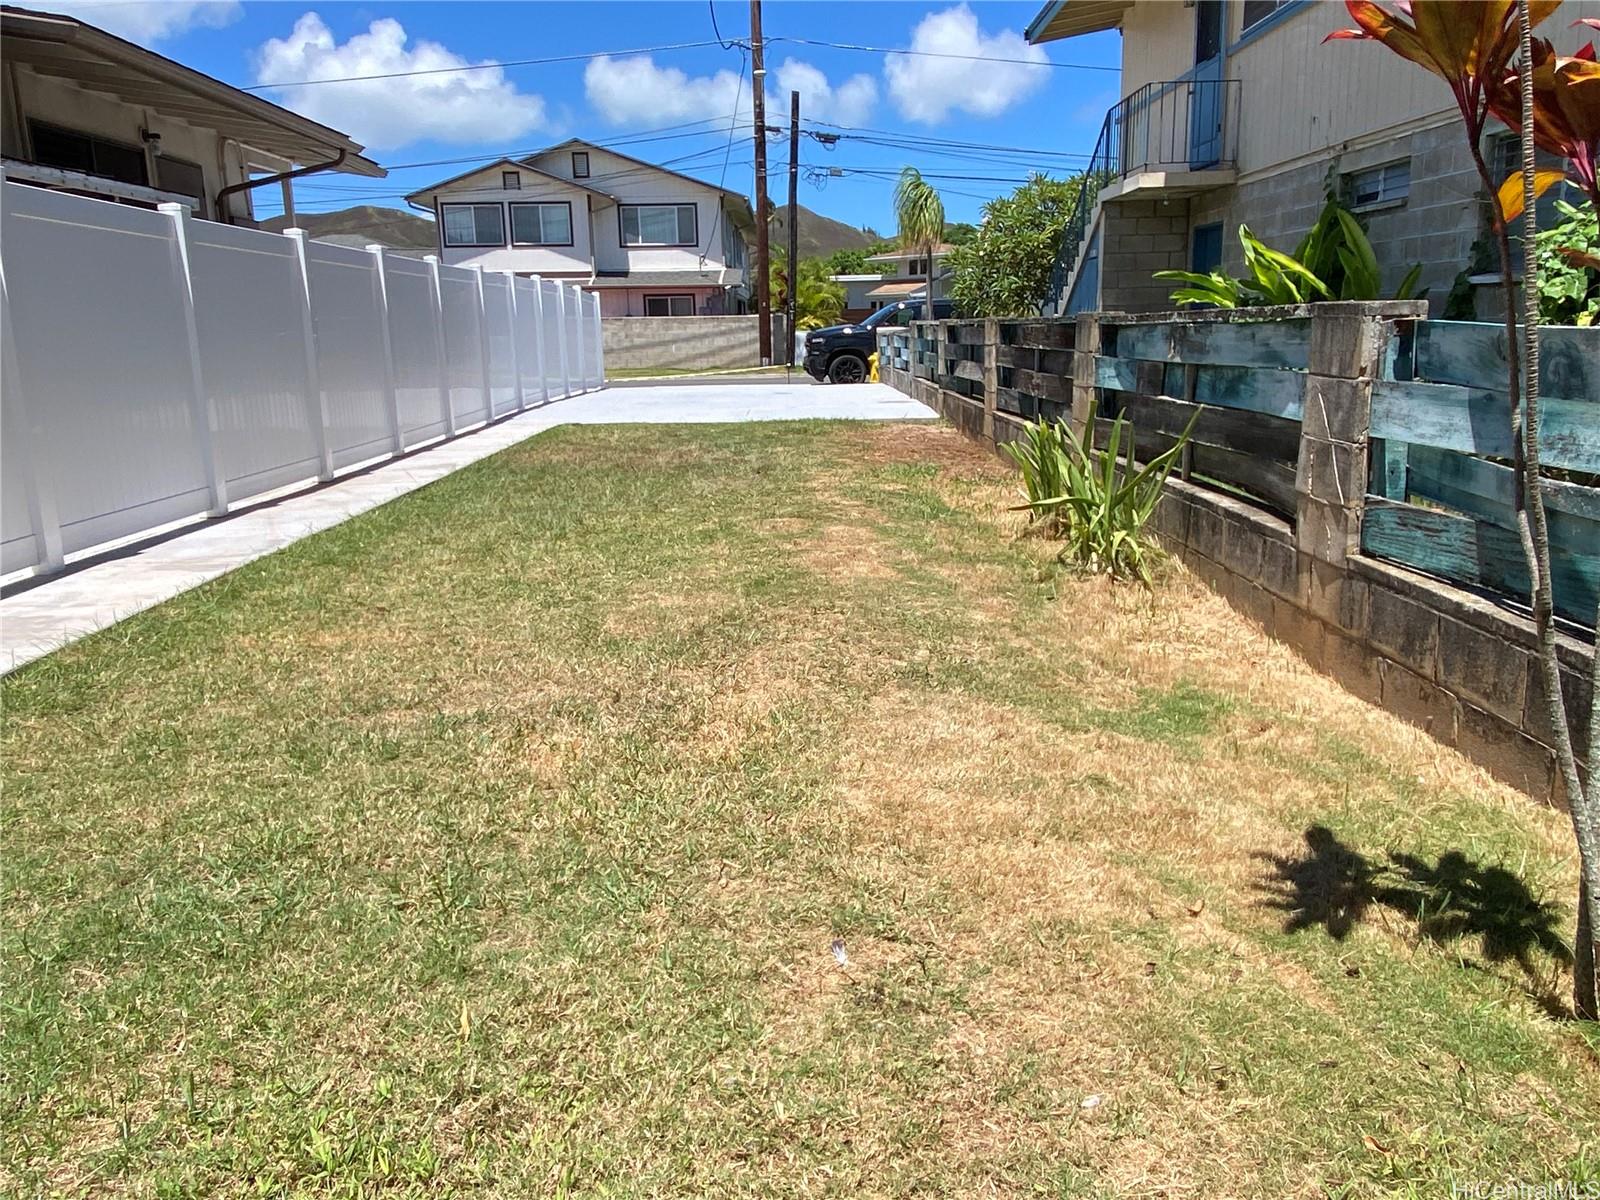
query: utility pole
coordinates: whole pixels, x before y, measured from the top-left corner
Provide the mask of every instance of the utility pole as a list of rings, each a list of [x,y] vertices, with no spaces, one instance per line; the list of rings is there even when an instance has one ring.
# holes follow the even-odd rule
[[[787,248],[788,282],[786,290],[785,329],[787,340],[785,363],[791,370],[795,364],[795,347],[796,295],[798,279],[798,229],[797,196],[800,102],[799,91],[791,91],[789,142]]]
[[[758,335],[761,366],[769,366],[772,362],[771,323],[771,300],[769,286],[769,208],[767,192],[767,166],[764,91],[765,74],[763,41],[761,27],[761,0],[751,0],[750,5],[755,188],[756,194],[756,244],[754,268],[759,326]]]

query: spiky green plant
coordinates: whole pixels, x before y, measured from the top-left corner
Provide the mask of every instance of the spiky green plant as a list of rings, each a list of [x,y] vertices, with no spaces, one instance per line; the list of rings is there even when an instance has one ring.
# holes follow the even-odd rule
[[[1022,441],[1007,444],[1006,449],[1022,471],[1027,501],[1014,509],[1027,512],[1065,542],[1059,557],[1081,570],[1153,584],[1152,567],[1162,559],[1162,551],[1144,531],[1167,478],[1189,440],[1199,411],[1171,447],[1140,467],[1137,460],[1133,428],[1122,413],[1111,422],[1103,451],[1094,448],[1095,410],[1092,404],[1081,436],[1063,422],[1030,424]]]

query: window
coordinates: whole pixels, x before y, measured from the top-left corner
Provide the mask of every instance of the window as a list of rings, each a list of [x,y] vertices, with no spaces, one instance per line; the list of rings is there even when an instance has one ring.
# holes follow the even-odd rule
[[[512,245],[534,245],[567,246],[573,245],[571,209],[567,202],[546,203],[514,203],[510,205],[511,237]]]
[[[448,247],[500,246],[505,244],[502,206],[498,204],[444,204],[442,210],[444,245]]]
[[[1288,4],[1292,0],[1245,0],[1243,7],[1242,31],[1247,31]]]
[[[1221,222],[1194,227],[1191,237],[1191,270],[1197,273],[1206,273],[1220,268],[1222,261],[1223,239],[1223,228]]]
[[[520,190],[520,173],[516,171],[502,171],[502,186],[504,190]]]
[[[573,151],[571,156],[573,177],[579,179],[590,177],[589,153]]]
[[[162,190],[196,198],[204,198],[203,172],[199,165],[169,156],[162,156],[157,161],[158,185]]]
[[[695,316],[695,303],[693,295],[683,294],[681,295],[645,295],[644,300],[645,316]]]
[[[926,259],[910,259],[907,265],[907,275],[922,277],[926,275],[927,269]]]
[[[666,204],[662,205],[624,205],[619,208],[622,246],[694,246],[698,244],[697,227],[697,210],[695,204]]]
[[[148,185],[149,181],[145,153],[141,148],[37,122],[30,122],[29,126],[35,161],[42,165],[77,171],[130,184]]]
[[[1410,179],[1409,160],[1396,162],[1356,172],[1346,176],[1346,192],[1348,201],[1353,208],[1358,209],[1401,202],[1408,196]]]

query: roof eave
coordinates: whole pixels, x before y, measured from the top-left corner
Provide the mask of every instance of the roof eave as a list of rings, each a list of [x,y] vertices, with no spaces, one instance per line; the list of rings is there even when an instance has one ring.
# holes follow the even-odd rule
[[[1025,40],[1034,45],[1121,27],[1124,15],[1135,0],[1051,0],[1036,15],[1024,31]]]

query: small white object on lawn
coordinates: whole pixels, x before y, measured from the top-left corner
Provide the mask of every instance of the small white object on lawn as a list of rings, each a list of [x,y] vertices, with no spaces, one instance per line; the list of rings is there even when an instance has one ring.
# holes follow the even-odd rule
[[[836,937],[831,944],[831,951],[840,968],[847,969],[849,965],[848,956],[844,940]]]

